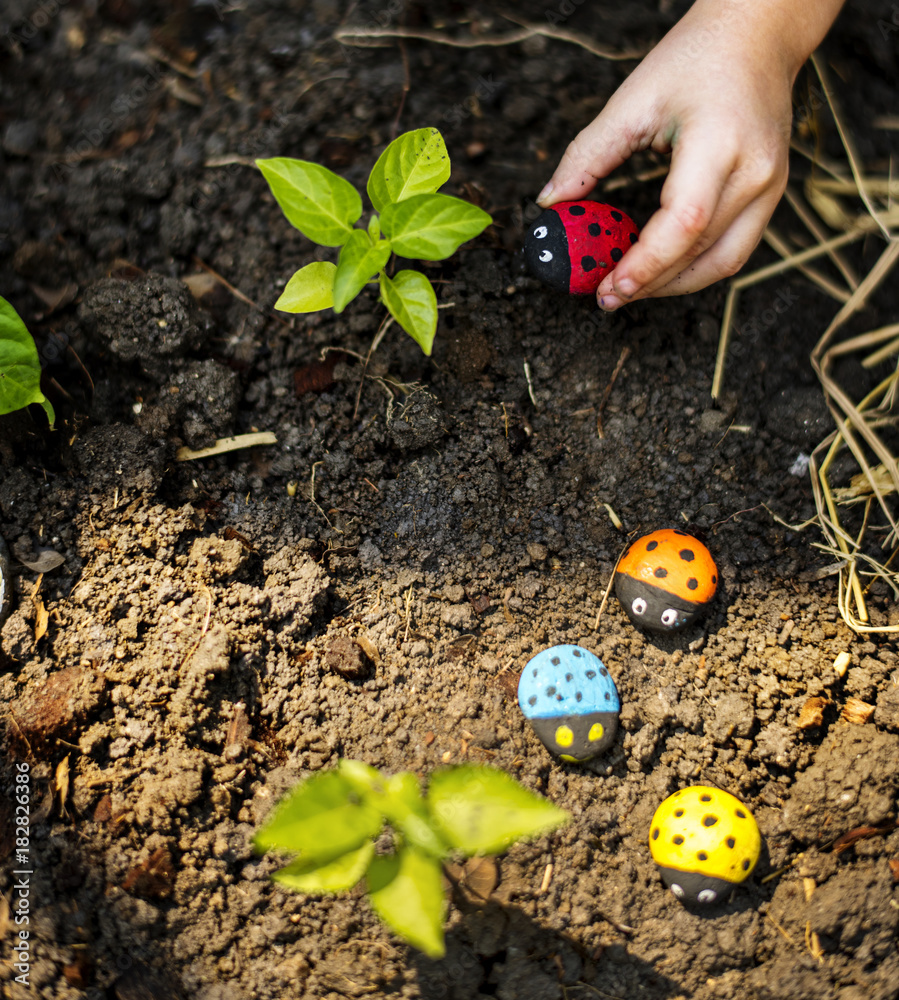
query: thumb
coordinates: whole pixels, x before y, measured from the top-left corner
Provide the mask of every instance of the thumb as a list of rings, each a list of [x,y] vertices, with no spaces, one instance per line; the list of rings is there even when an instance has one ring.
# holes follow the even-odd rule
[[[613,98],[600,115],[571,141],[550,180],[535,200],[544,208],[560,201],[576,200],[588,196],[597,182],[623,163],[636,150],[644,145],[625,118],[623,102],[615,102]]]

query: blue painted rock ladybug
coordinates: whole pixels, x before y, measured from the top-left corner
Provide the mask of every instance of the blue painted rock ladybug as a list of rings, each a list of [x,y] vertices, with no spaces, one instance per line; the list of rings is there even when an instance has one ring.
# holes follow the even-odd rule
[[[622,606],[634,624],[651,631],[666,632],[682,630],[696,620],[714,598],[719,580],[717,567],[707,548],[697,538],[677,529],[662,529],[642,537],[633,543],[618,563],[615,576],[615,589]]]
[[[603,278],[615,268],[626,252],[638,240],[638,229],[632,219],[612,206],[592,201],[561,202],[544,211],[530,227],[525,238],[524,251],[528,268],[534,276],[555,290],[577,295],[593,294]]]
[[[12,593],[10,562],[8,550],[5,541],[0,536],[0,626],[11,611]]]
[[[663,801],[654,814],[650,828],[649,843],[652,856],[666,885],[681,901],[705,904],[716,902],[724,898],[753,872],[761,851],[761,837],[756,821],[746,806],[730,793],[713,787],[693,786],[675,792]]]
[[[617,732],[620,701],[615,684],[601,660],[592,653],[578,646],[565,644],[542,650],[529,661],[520,678],[518,688],[518,700],[522,711],[538,736],[550,752],[567,761],[577,762],[591,759],[611,745]]]

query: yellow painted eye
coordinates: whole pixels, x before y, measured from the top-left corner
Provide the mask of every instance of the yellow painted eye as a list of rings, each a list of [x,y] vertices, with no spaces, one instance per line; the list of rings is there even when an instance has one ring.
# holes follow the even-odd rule
[[[601,739],[604,733],[604,729],[601,723],[594,723],[591,727],[588,734],[588,739],[591,741],[597,741]]]
[[[574,740],[574,734],[570,727],[563,725],[556,729],[554,737],[557,744],[562,747],[570,747]]]

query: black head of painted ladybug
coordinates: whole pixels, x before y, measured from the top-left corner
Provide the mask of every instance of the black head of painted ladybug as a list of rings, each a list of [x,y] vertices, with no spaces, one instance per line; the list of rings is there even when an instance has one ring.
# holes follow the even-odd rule
[[[628,216],[611,206],[588,200],[581,202],[561,202],[546,210],[531,224],[525,239],[524,251],[527,264],[532,274],[553,289],[571,294],[592,294],[606,275],[612,271],[638,237],[637,227]]]
[[[565,293],[569,292],[571,269],[566,230],[558,212],[553,209],[548,209],[542,213],[531,227],[524,246],[525,258],[529,269],[534,276],[553,289]]]

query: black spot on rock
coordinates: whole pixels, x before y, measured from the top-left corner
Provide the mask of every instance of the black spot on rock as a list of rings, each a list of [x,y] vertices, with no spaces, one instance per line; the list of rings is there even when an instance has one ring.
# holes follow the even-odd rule
[[[667,576],[668,572],[666,568],[659,566],[654,571],[654,576],[661,579]]]
[[[569,209],[570,214],[576,216],[584,215],[586,210],[583,206],[571,206]]]
[[[596,268],[597,264],[596,260],[592,256],[586,255],[581,258],[581,266],[584,271],[587,272],[591,271]]]
[[[658,546],[658,541],[654,540],[648,543],[646,547],[646,551],[651,551],[655,550]]]
[[[695,578],[690,578],[687,583],[688,589],[693,590],[698,589],[698,580]]]
[[[622,221],[623,217],[622,213],[615,210],[612,210],[610,214],[612,218],[616,221]]]
[[[590,223],[587,228],[590,235],[596,237],[600,236],[602,231],[600,225],[597,223]]]
[[[616,262],[620,261],[623,256],[623,252],[620,248],[616,247],[611,249],[611,255],[612,259]]]
[[[629,237],[631,244],[635,244],[636,243],[638,239],[638,235],[635,233],[631,233],[630,232]]]
[[[689,549],[684,549],[679,552],[680,558],[685,561],[690,562],[694,560],[695,556],[694,552]]]

